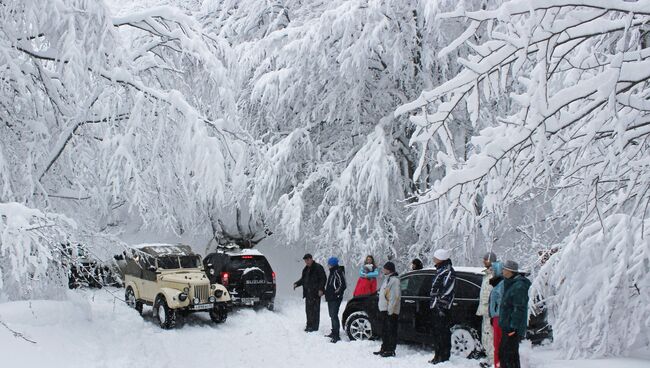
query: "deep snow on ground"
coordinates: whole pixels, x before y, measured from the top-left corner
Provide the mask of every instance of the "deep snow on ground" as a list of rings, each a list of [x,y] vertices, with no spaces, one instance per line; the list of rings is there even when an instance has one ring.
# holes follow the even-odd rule
[[[422,347],[399,345],[396,358],[379,358],[370,353],[378,349],[379,342],[350,342],[346,340],[332,345],[323,335],[329,332],[329,323],[324,302],[321,314],[321,330],[316,333],[305,334],[303,306],[298,298],[279,300],[276,312],[245,310],[235,311],[223,325],[213,325],[206,314],[195,314],[181,320],[176,330],[162,331],[152,318],[151,309],[146,307],[143,318],[110,293],[121,298],[124,289],[105,289],[100,290],[71,291],[67,301],[28,301],[0,304],[0,319],[13,329],[36,341],[32,344],[14,336],[0,325],[0,353],[4,367],[144,367],[148,366],[157,367],[262,367],[404,367],[425,366],[432,353]],[[556,351],[524,347],[524,367],[535,368],[614,368],[650,368],[650,360],[620,359],[581,361],[555,361]],[[478,367],[478,361],[454,358],[440,367]]]

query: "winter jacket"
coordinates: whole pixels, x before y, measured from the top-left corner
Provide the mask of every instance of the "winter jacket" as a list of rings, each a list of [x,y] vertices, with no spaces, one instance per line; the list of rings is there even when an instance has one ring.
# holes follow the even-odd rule
[[[439,312],[443,312],[451,309],[453,303],[455,292],[454,290],[456,277],[455,272],[452,266],[451,260],[446,260],[436,267],[437,271],[432,283],[430,294],[430,308]]]
[[[359,274],[360,277],[365,278],[371,279],[380,277],[379,276],[379,270],[376,266],[372,271],[368,271],[364,264],[360,269]]]
[[[303,298],[315,298],[319,297],[318,292],[322,291],[324,294],[327,277],[323,268],[321,265],[314,261],[311,267],[305,266],[303,269],[301,279],[295,282],[295,286],[303,286]]]
[[[378,307],[379,311],[388,313],[388,315],[399,315],[400,311],[401,296],[400,281],[397,273],[394,273],[385,277],[378,295],[379,296]]]
[[[330,268],[328,277],[325,288],[325,297],[326,301],[341,301],[347,286],[345,276],[345,271],[343,266],[335,266]]]
[[[531,283],[527,278],[520,274],[504,281],[503,296],[499,314],[499,325],[505,335],[514,331],[521,338],[525,337],[527,328],[528,306],[528,293]]]
[[[479,304],[476,313],[477,316],[487,316],[489,313],[489,297],[493,287],[489,282],[492,276],[492,272],[488,267],[483,271],[484,275],[482,281],[479,297]]]
[[[502,273],[502,264],[499,262],[495,262],[492,264],[492,268],[494,276],[490,281],[490,283],[493,287],[489,299],[489,314],[490,318],[499,316],[499,310],[502,302],[503,292],[503,287],[504,285]]]

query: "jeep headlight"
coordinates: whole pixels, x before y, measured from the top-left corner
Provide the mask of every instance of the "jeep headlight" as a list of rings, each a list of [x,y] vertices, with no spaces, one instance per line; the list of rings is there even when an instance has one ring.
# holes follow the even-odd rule
[[[212,284],[211,287],[212,290],[215,290],[216,288],[216,284]]]
[[[214,275],[215,273],[214,269],[210,269],[209,271],[210,275]]]
[[[196,297],[194,298],[193,299],[193,304],[198,305],[196,304],[200,304],[200,299]]]
[[[184,287],[183,290],[184,293],[188,293],[189,291],[189,287]]]
[[[208,300],[209,300],[210,303],[215,303],[216,301],[216,300],[215,296],[210,296]]]
[[[219,298],[223,295],[223,291],[221,290],[217,290],[214,292],[214,296],[217,298]]]
[[[180,293],[178,297],[180,301],[184,302],[187,298],[188,297],[187,293],[183,292],[184,293]]]

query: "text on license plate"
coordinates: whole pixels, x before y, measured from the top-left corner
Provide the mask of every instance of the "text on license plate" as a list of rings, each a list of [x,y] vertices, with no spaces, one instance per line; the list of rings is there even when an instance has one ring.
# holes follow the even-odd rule
[[[211,304],[197,304],[199,305],[194,305],[193,308],[195,310],[203,310],[212,309],[213,307],[213,305]]]
[[[257,297],[253,297],[255,298],[242,298],[241,301],[244,304],[252,304],[256,302],[259,302],[260,299]]]

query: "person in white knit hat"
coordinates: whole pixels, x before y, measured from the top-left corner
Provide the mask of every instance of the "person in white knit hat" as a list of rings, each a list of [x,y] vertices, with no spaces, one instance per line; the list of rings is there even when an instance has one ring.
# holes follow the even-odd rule
[[[449,250],[443,249],[439,249],[434,252],[434,261],[436,269],[436,275],[433,280],[430,295],[430,305],[433,315],[434,341],[435,357],[428,362],[435,364],[444,362],[449,360],[451,352],[451,333],[450,329],[451,317],[451,309],[455,294],[454,289],[456,276],[450,258],[450,254]]]

